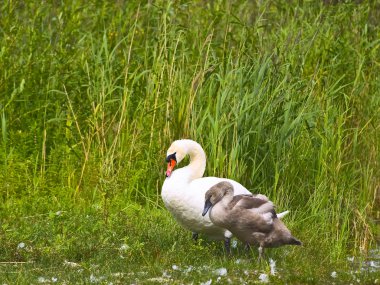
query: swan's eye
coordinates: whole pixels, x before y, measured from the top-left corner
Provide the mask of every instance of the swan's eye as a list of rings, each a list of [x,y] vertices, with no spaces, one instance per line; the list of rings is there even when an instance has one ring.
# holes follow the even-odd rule
[[[166,162],[170,163],[171,161],[172,160],[177,161],[176,156],[176,152],[174,152],[174,153],[167,156],[166,158]]]

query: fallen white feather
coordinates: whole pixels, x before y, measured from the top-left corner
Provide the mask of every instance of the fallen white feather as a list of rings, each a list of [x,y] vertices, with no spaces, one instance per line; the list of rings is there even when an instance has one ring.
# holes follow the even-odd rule
[[[121,251],[125,251],[129,249],[130,247],[126,244],[122,244],[119,249]]]
[[[45,283],[49,282],[49,280],[43,277],[38,277],[38,281],[37,279],[38,283]]]
[[[270,265],[269,263],[270,267],[270,271],[271,275],[275,275],[276,273],[276,261],[275,261],[272,259],[270,259],[269,261]]]
[[[226,276],[227,274],[227,269],[225,268],[218,268],[220,269],[216,269],[215,272],[217,275],[222,276]]]
[[[194,268],[191,264],[190,266],[189,266],[185,269],[183,271],[184,273],[188,273],[192,271]]]
[[[107,278],[104,276],[96,277],[95,275],[91,274],[90,277],[90,283],[97,283],[105,280]]]
[[[269,278],[267,274],[263,273],[259,275],[259,280],[264,283],[268,283],[269,282]]]
[[[72,262],[65,260],[63,264],[65,266],[75,268],[75,267],[79,267],[80,265],[78,263]]]
[[[200,285],[211,285],[212,281],[212,279],[209,280],[205,282],[200,283]]]
[[[369,264],[370,267],[379,268],[380,268],[380,267],[379,263],[374,261],[370,261]]]
[[[171,280],[163,277],[154,277],[152,278],[147,279],[147,281],[155,282],[160,283],[169,283],[167,282]]]
[[[173,266],[172,264],[172,269],[175,270],[179,270],[179,267],[178,266],[174,264]]]

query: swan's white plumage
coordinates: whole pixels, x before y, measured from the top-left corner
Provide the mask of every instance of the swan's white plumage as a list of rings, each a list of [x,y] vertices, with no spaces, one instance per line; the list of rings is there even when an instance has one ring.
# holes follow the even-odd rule
[[[166,207],[180,224],[187,229],[193,232],[202,233],[213,239],[222,239],[231,235],[227,230],[216,226],[212,223],[208,215],[202,217],[202,213],[205,200],[205,193],[214,185],[222,181],[229,181],[234,187],[234,195],[252,193],[239,183],[230,179],[214,177],[202,177],[205,169],[206,161],[205,153],[199,144],[191,140],[180,140],[173,142],[166,155],[176,153],[178,164],[188,153],[190,156],[190,165],[173,171],[170,177],[166,178],[162,188],[162,198]]]

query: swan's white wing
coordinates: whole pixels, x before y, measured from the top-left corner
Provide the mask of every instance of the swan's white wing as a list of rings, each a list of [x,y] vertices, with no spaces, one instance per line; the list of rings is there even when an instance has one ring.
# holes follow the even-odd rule
[[[202,177],[204,178],[199,178],[194,180],[190,182],[190,185],[189,185],[192,190],[199,191],[200,188],[204,193],[216,184],[223,181],[227,181],[231,183],[233,185],[234,189],[234,195],[245,194],[251,194],[251,192],[242,185],[239,183],[233,180],[225,178],[213,177]]]

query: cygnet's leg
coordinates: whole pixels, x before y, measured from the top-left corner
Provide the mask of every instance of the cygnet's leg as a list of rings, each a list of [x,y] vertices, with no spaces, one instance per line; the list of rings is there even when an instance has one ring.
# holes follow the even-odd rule
[[[194,232],[192,234],[192,238],[196,243],[198,239],[198,233]]]
[[[261,261],[263,259],[264,249],[264,248],[261,244],[258,249],[259,253],[258,261]]]
[[[245,249],[246,251],[250,251],[251,246],[250,245],[248,242],[246,243],[245,244]]]
[[[229,238],[225,238],[224,242],[225,248],[226,251],[229,256],[231,254],[231,250],[230,245],[231,239]]]
[[[231,253],[231,241],[232,233],[230,231],[226,230],[224,234],[225,239],[224,240],[225,249],[227,254],[230,255]]]
[[[258,252],[259,250],[259,254],[258,261],[260,261],[263,255],[265,242],[265,234],[257,232],[254,232],[252,235],[252,237],[254,241],[254,243],[259,245]]]

